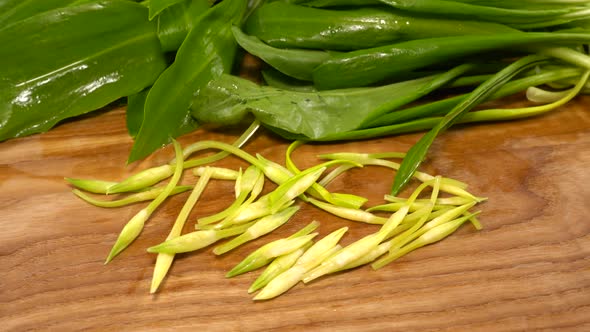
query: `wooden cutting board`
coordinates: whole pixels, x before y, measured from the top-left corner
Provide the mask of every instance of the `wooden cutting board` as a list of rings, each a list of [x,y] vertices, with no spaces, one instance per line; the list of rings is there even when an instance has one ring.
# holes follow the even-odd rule
[[[107,266],[102,264],[125,222],[142,207],[143,203],[116,209],[104,209],[91,206],[74,196],[64,177],[118,180],[143,169],[167,162],[173,155],[170,146],[143,161],[126,166],[126,159],[132,143],[125,130],[124,108],[95,114],[74,122],[65,123],[48,133],[0,143],[0,331],[48,330],[144,331],[148,330],[239,331],[280,330],[368,331],[383,330],[455,331],[590,330],[590,110],[590,97],[581,97],[560,110],[541,117],[519,121],[453,128],[436,141],[422,170],[468,182],[472,193],[490,198],[480,205],[482,232],[466,224],[446,240],[421,249],[378,271],[365,267],[298,285],[275,300],[257,303],[246,291],[259,271],[228,279],[223,275],[255,248],[269,241],[287,236],[314,219],[321,222],[320,235],[346,225],[351,229],[343,239],[344,245],[376,230],[375,226],[345,221],[302,203],[300,212],[287,224],[267,236],[218,258],[209,249],[178,255],[158,294],[148,294],[155,256],[144,250],[164,240],[188,193],[175,196],[157,210],[136,242]],[[350,143],[301,146],[293,156],[299,167],[314,165],[318,153],[350,151],[363,152],[406,151],[422,134],[415,134]],[[369,198],[368,206],[381,203],[393,180],[392,171],[368,166],[342,175],[329,188],[335,191],[355,193]],[[233,182],[212,181],[190,217],[184,232],[192,230],[196,218],[217,212],[232,203]],[[288,143],[262,131],[244,149],[282,163]],[[240,132],[199,131],[180,139],[184,145],[207,138],[231,143]],[[245,163],[230,157],[216,164],[236,169]],[[182,182],[195,182],[189,172]]]

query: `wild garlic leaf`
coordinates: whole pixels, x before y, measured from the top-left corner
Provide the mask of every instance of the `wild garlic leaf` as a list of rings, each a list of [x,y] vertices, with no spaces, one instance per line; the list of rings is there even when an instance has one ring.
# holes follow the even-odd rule
[[[137,93],[154,82],[167,65],[157,37],[155,23],[147,21],[147,8],[135,2],[111,0],[84,4],[45,12],[25,20],[19,21],[0,30],[0,45],[11,45],[0,49],[0,73],[0,140],[47,131],[62,120],[98,109],[122,97]]]
[[[267,86],[261,86],[236,76],[222,75],[217,79],[210,81],[193,100],[192,115],[200,122],[228,125],[240,122],[248,113],[252,113],[261,123],[287,132],[293,135],[303,135],[309,140],[316,140],[325,137],[358,129],[364,122],[385,111],[390,111],[410,102],[437,88],[443,82],[435,75],[374,88],[356,88],[311,92],[289,91]],[[454,75],[446,75],[444,80],[450,80]],[[431,84],[436,80],[440,84]]]

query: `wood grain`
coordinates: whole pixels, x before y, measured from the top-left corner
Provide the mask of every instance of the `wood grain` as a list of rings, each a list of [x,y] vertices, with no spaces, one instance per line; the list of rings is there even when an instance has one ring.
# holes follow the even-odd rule
[[[63,124],[49,133],[0,143],[0,331],[60,330],[119,331],[173,330],[234,331],[285,330],[352,331],[413,330],[426,331],[512,331],[535,330],[590,331],[590,186],[590,97],[581,97],[558,111],[542,117],[515,122],[456,127],[436,141],[423,169],[432,174],[440,174],[468,182],[473,193],[490,198],[481,207],[482,232],[466,225],[448,239],[415,252],[378,272],[365,267],[294,287],[288,293],[272,301],[254,303],[246,291],[259,272],[228,279],[223,275],[253,249],[268,241],[290,234],[314,218],[321,222],[321,235],[346,224],[351,228],[343,243],[348,243],[375,230],[373,226],[343,221],[307,205],[286,225],[270,235],[221,257],[215,257],[209,249],[178,256],[157,296],[148,293],[155,256],[144,250],[164,239],[188,193],[169,199],[150,219],[139,239],[109,265],[102,265],[122,226],[143,204],[116,209],[94,208],[73,196],[63,176],[117,180],[145,168],[168,161],[173,154],[169,147],[139,163],[124,166],[131,144],[124,127],[124,109],[117,109]],[[333,151],[406,151],[421,135],[414,134],[345,144],[305,145],[295,152],[295,161],[302,167],[316,163],[315,154]],[[386,169],[368,167],[342,176],[330,188],[336,191],[357,193],[369,197],[369,205],[380,203],[394,176]],[[232,182],[216,181],[210,184],[192,214],[190,220],[216,212],[231,203]],[[263,132],[245,149],[282,163],[287,143]],[[239,132],[200,131],[181,138],[183,145],[203,138],[231,142]],[[230,157],[217,165],[235,168],[246,164]],[[187,175],[182,182],[189,183],[195,179]],[[195,224],[189,221],[186,232]]]

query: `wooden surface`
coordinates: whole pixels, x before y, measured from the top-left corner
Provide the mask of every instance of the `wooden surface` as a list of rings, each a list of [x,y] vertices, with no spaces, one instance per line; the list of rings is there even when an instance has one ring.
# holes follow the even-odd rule
[[[490,199],[479,206],[484,230],[478,232],[466,224],[448,239],[415,252],[377,272],[367,267],[323,278],[305,286],[300,284],[275,300],[255,304],[246,291],[259,272],[228,279],[223,275],[253,249],[271,240],[290,234],[314,218],[321,222],[321,235],[347,224],[351,229],[342,241],[346,244],[377,229],[373,226],[343,221],[307,205],[286,225],[270,235],[222,257],[214,257],[211,248],[178,256],[157,296],[148,293],[155,256],[144,250],[165,238],[188,193],[174,197],[157,210],[137,241],[109,265],[102,264],[124,223],[145,204],[115,209],[102,209],[88,205],[71,194],[63,176],[119,180],[139,170],[165,162],[173,156],[170,147],[139,163],[124,166],[132,142],[126,135],[122,108],[63,124],[49,133],[0,143],[0,331],[52,330],[57,331],[84,330],[109,331],[183,330],[200,331],[318,330],[333,331],[511,331],[534,330],[590,331],[590,111],[590,98],[584,97],[547,116],[515,122],[455,128],[436,141],[423,170],[468,182],[473,193]],[[295,152],[295,161],[302,167],[316,163],[314,156],[321,152],[357,151],[361,152],[406,151],[421,135],[417,134],[345,144],[306,145]],[[346,174],[329,187],[335,191],[362,194],[370,199],[369,205],[380,203],[390,187],[393,174],[385,169],[369,167]],[[209,185],[184,231],[192,229],[195,218],[216,212],[231,203],[233,183],[217,181]],[[247,145],[246,150],[282,163],[287,143],[264,133]],[[183,144],[206,138],[231,142],[237,133],[198,132],[180,139]],[[232,157],[217,164],[234,168],[245,165]],[[195,179],[187,175],[182,181],[188,183]]]

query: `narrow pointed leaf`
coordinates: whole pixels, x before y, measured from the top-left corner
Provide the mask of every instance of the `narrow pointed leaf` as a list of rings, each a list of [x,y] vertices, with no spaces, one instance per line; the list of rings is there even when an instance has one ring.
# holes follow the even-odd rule
[[[520,59],[508,66],[478,87],[463,100],[452,110],[433,128],[418,141],[408,152],[406,156],[403,160],[395,177],[391,191],[391,195],[396,195],[409,181],[425,157],[431,145],[436,137],[456,122],[467,112],[485,100],[516,74],[532,66],[545,62],[547,58],[543,56],[532,55]]]
[[[235,26],[232,31],[239,45],[251,54],[257,56],[282,73],[296,79],[311,81],[313,69],[329,58],[330,56],[328,52],[317,50],[295,49],[282,49],[273,47],[266,44],[254,36],[247,35]]]
[[[208,10],[210,4],[210,0],[178,0],[177,3],[164,9],[157,17],[158,27],[157,33],[163,50],[167,52],[170,51],[176,51],[180,46],[199,18],[202,15]]]
[[[143,123],[129,157],[130,162],[143,158],[160,147],[169,143],[169,137],[176,137],[186,133],[196,128],[197,124],[192,118],[189,111],[193,94],[204,86],[211,80],[230,70],[233,64],[236,47],[235,41],[231,31],[231,25],[239,23],[246,6],[246,1],[240,0],[226,0],[208,10],[205,14],[201,16],[187,36],[177,53],[174,63],[161,75],[151,88],[146,101]]]
[[[520,32],[484,35],[439,37],[438,38],[416,39],[379,47],[354,51],[333,56],[315,69],[313,73],[314,85],[320,89],[331,89],[366,86],[386,80],[399,80],[411,73],[438,64],[443,64],[454,59],[502,50],[527,52],[530,47],[540,47],[547,48],[565,44],[586,43],[590,40],[590,35],[584,30],[577,32]]]
[[[141,127],[143,120],[144,114],[145,100],[147,99],[147,95],[150,89],[148,88],[127,97],[126,120],[127,129],[130,136],[133,138],[137,135]]]
[[[185,1],[183,0],[149,0],[148,4],[149,10],[149,19],[151,20],[165,9],[176,4]]]

